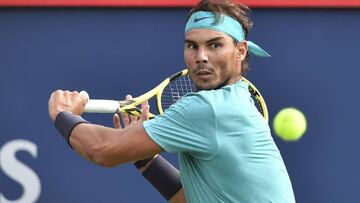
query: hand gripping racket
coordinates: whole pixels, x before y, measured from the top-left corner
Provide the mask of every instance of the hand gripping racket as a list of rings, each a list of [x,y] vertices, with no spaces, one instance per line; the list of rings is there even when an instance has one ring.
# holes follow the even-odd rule
[[[91,113],[116,113],[125,112],[132,115],[140,116],[141,112],[140,108],[137,107],[144,102],[154,97],[155,97],[157,109],[159,114],[163,114],[164,110],[170,106],[178,101],[181,97],[190,92],[196,91],[194,85],[192,81],[188,75],[188,71],[189,70],[185,69],[179,72],[178,72],[167,78],[157,86],[151,90],[140,96],[133,98],[129,100],[112,100],[90,99],[85,107],[84,112]],[[249,90],[257,108],[268,122],[268,112],[266,104],[263,98],[260,93],[254,85],[249,81],[246,78],[242,77],[243,81],[249,84]],[[150,114],[150,118],[154,117],[154,114]]]

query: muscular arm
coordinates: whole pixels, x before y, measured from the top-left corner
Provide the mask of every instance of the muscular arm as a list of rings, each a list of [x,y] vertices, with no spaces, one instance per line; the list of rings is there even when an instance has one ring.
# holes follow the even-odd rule
[[[149,106],[145,103],[142,107],[144,117],[130,124],[130,120],[126,121],[127,127],[123,129],[117,128],[110,128],[98,125],[86,123],[77,124],[72,130],[69,138],[67,132],[64,138],[68,138],[71,145],[76,151],[86,159],[103,166],[111,167],[122,163],[131,162],[150,157],[152,157],[164,150],[149,137],[143,127],[143,121],[148,119]],[[87,101],[87,98],[82,96],[77,92],[63,91],[59,90],[52,93],[49,100],[49,115],[53,122],[60,112],[69,111],[80,116]],[[182,189],[180,189],[168,200],[173,203],[180,203],[185,202],[185,198]],[[151,161],[141,170],[144,170],[153,162]]]
[[[150,157],[163,151],[161,147],[152,140],[147,134],[142,125],[142,121],[123,129],[115,129],[92,124],[80,124],[73,129],[70,138],[70,143],[74,149],[78,152],[85,158],[100,165],[109,167]]]
[[[144,105],[144,111],[147,112],[142,119],[133,123],[124,129],[115,129],[98,125],[83,123],[76,125],[72,130],[69,139],[69,141],[73,148],[85,158],[98,164],[105,166],[114,166],[122,163],[134,161],[152,156],[163,151],[161,147],[153,141],[151,139],[147,134],[142,125],[143,121],[148,118],[148,105]],[[88,99],[85,95],[74,92],[57,90],[51,94],[49,101],[49,115],[53,122],[61,112],[68,111],[77,115],[81,115]]]

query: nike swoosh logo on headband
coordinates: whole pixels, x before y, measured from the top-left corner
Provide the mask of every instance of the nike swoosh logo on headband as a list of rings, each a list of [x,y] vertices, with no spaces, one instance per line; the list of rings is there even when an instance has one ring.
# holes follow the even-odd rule
[[[195,23],[202,20],[209,18],[213,18],[211,17],[204,17],[200,18],[195,18],[194,21]]]

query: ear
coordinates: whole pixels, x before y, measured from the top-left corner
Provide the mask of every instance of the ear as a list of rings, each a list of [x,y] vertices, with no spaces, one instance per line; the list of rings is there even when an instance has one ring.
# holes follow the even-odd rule
[[[241,42],[237,43],[237,51],[236,60],[239,61],[243,61],[245,59],[248,49],[248,45],[246,41],[244,40]]]

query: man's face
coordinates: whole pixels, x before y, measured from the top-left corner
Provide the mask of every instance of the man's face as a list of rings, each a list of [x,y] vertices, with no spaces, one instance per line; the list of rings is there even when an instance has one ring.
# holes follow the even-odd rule
[[[241,42],[236,45],[231,37],[224,33],[208,29],[193,29],[185,34],[185,38],[184,57],[186,66],[188,67],[190,76],[194,82],[197,89],[200,90],[205,90],[216,89],[226,85],[234,83],[240,79],[241,68],[241,64],[245,57],[247,50],[247,46],[246,42]]]

